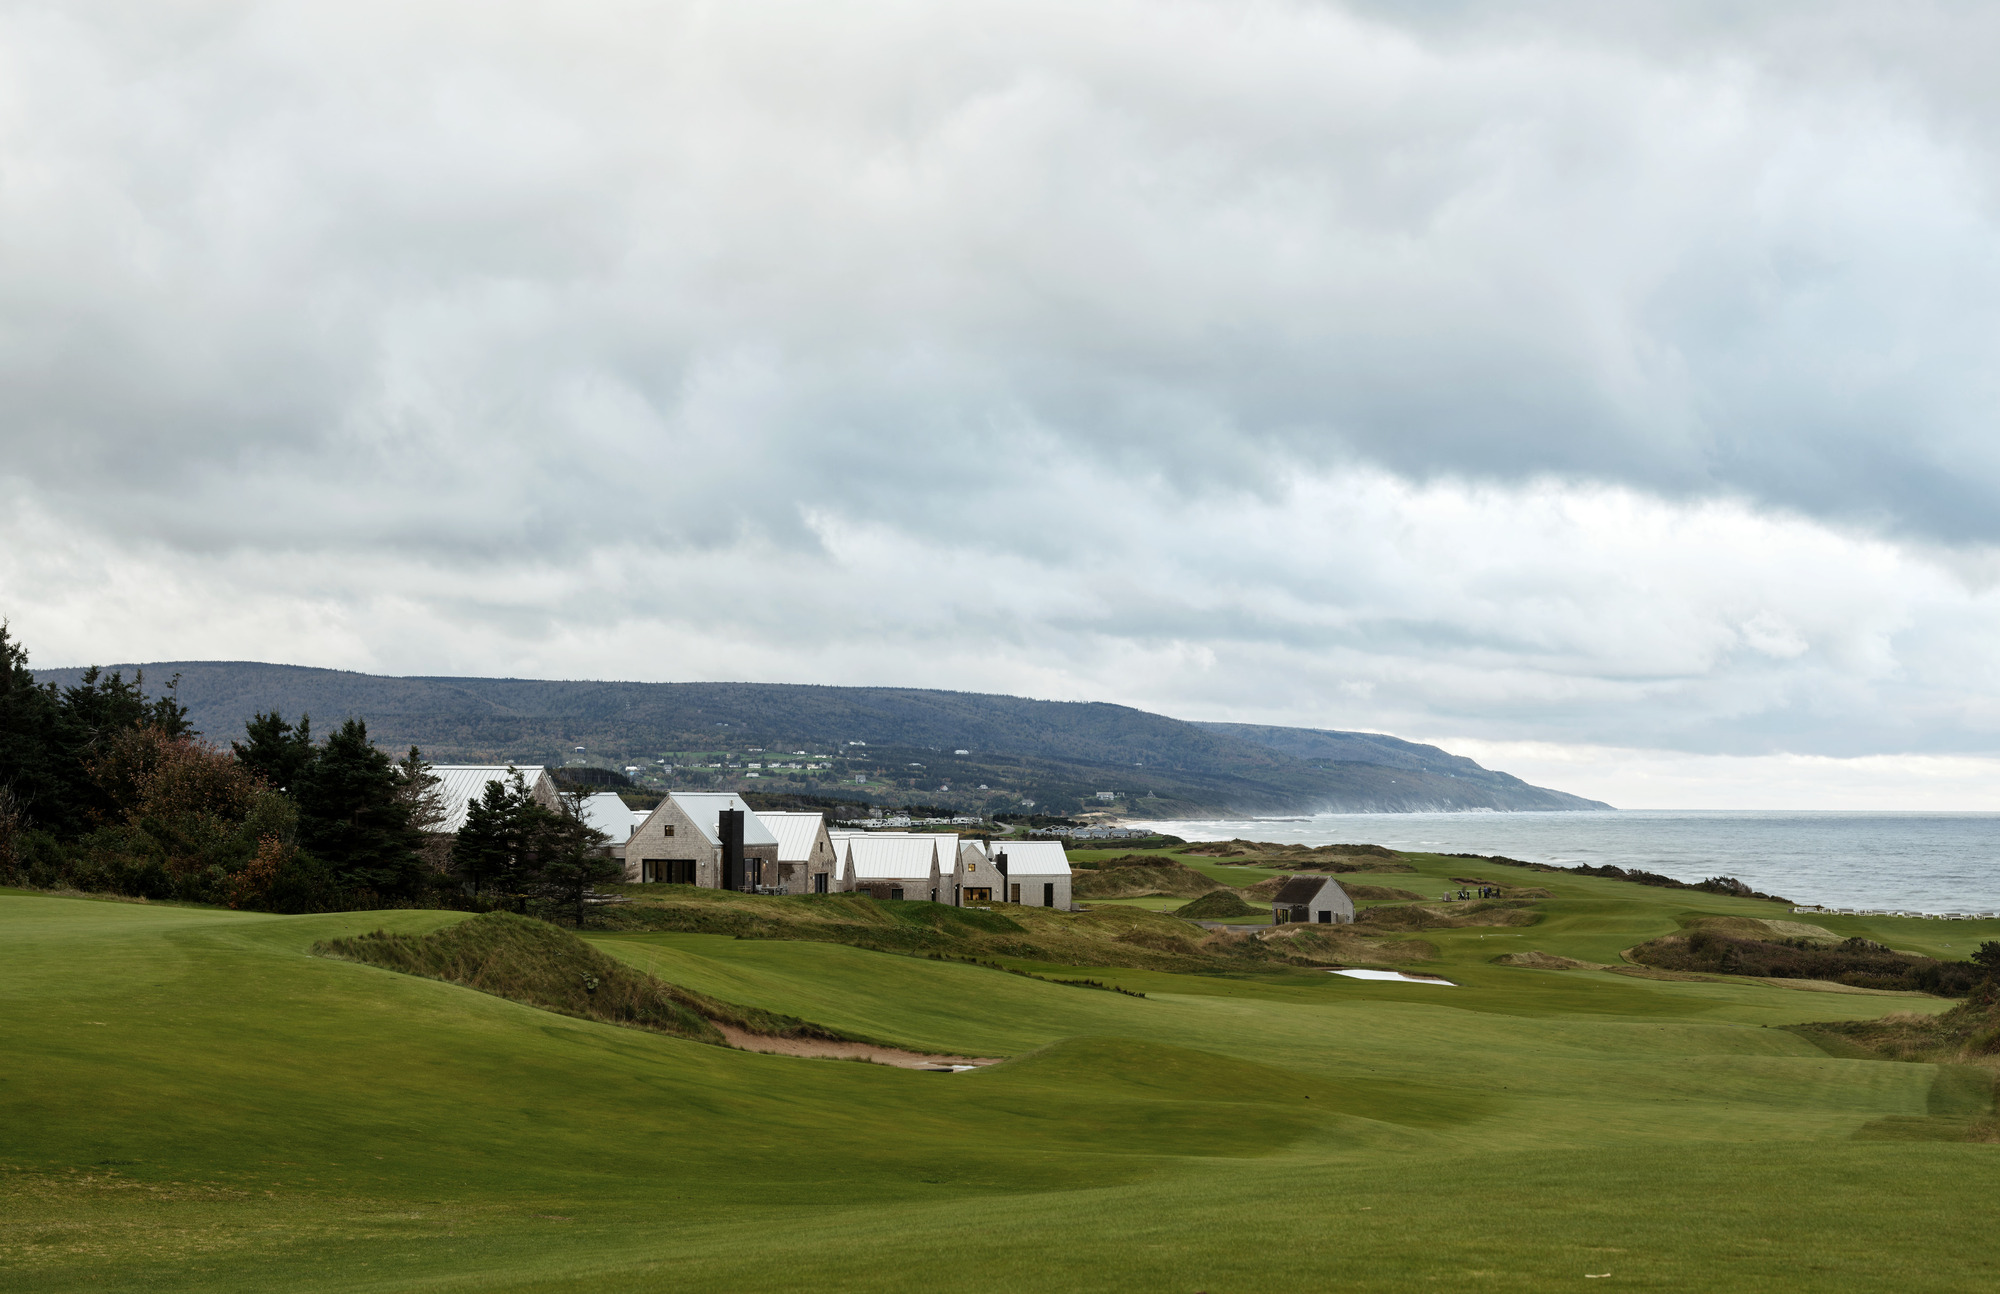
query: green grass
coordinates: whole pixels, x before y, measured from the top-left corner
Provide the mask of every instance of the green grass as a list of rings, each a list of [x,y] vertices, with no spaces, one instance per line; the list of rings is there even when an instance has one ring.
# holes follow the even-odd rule
[[[1806,917],[1752,901],[1417,857],[1418,874],[1382,881],[1420,892],[1457,874],[1549,889],[1534,927],[1426,931],[1454,988],[1363,982],[1276,964],[1193,975],[1131,966],[1086,970],[1145,999],[1042,982],[980,966],[829,943],[651,931],[592,933],[598,950],[693,992],[913,1047],[1017,1059],[958,1076],[752,1054],[551,1013],[458,986],[309,954],[316,942],[384,928],[418,936],[464,920],[459,914],[404,912],[285,917],[0,893],[0,1288],[15,1290],[653,1291],[663,1289],[1030,1291],[1544,1289],[1595,1273],[1651,1289],[1966,1290],[2000,1279],[2000,1246],[1985,1202],[2000,1185],[2000,1147],[1959,1140],[1991,1099],[1981,1070],[1834,1057],[1785,1026],[1948,1007],[1942,1000],[1495,967],[1493,956],[1531,948],[1600,963],[1694,915],[1782,916],[1920,951],[1973,937],[1966,924]],[[1074,966],[1003,958],[1024,969],[1077,976]]]

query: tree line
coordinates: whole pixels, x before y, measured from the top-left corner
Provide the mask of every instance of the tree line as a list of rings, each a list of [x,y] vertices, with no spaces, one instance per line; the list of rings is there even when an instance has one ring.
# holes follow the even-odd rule
[[[370,743],[365,722],[351,717],[320,741],[303,714],[295,724],[276,713],[259,713],[246,726],[245,740],[221,749],[194,731],[173,687],[149,700],[142,680],[90,668],[73,687],[36,683],[25,650],[0,623],[0,883],[292,912],[407,906],[499,907],[567,914],[580,923],[590,888],[618,877],[622,869],[602,852],[607,838],[583,820],[580,791],[565,792],[554,807],[537,802],[520,775],[487,786],[454,836],[443,833],[447,811],[438,778],[415,746],[396,761]]]

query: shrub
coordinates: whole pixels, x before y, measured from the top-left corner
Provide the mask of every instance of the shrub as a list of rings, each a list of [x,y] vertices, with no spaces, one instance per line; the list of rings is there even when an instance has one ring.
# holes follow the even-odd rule
[[[1662,969],[1771,978],[1824,980],[1868,988],[1919,991],[1947,997],[1965,997],[1985,976],[1984,970],[1968,962],[1944,962],[1914,954],[1896,952],[1878,943],[1854,937],[1830,948],[1806,939],[1770,940],[1737,937],[1709,929],[1696,929],[1686,934],[1663,937],[1633,949],[1632,956],[1637,962]]]

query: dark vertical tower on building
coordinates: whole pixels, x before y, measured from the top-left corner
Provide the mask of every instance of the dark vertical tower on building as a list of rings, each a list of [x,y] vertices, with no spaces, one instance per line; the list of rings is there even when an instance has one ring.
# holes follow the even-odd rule
[[[744,812],[736,809],[720,810],[718,822],[722,861],[721,889],[739,891],[746,889],[746,877],[744,839]]]

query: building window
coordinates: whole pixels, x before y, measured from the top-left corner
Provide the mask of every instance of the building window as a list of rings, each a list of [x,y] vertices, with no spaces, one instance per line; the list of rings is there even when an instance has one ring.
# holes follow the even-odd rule
[[[651,859],[642,861],[641,870],[642,882],[696,885],[696,861],[691,859]]]

